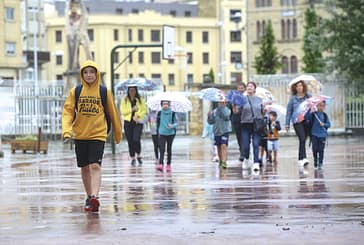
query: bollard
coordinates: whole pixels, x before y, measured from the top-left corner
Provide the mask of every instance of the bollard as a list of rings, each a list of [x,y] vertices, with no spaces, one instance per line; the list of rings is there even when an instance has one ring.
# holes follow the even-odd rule
[[[0,134],[0,158],[3,158],[4,157],[4,153],[2,149],[2,137]]]

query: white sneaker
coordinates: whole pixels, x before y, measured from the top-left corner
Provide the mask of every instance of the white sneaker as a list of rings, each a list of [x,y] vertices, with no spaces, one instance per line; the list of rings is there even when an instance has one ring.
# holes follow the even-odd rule
[[[301,168],[302,166],[303,168],[304,164],[303,160],[298,160],[298,163]]]
[[[260,169],[259,163],[254,163],[252,169],[254,171],[259,171]]]
[[[301,161],[303,161],[303,166],[307,166],[309,164],[309,160],[306,158],[305,158]]]
[[[248,160],[246,159],[244,159],[242,163],[242,169],[246,170],[247,169],[249,168]]]

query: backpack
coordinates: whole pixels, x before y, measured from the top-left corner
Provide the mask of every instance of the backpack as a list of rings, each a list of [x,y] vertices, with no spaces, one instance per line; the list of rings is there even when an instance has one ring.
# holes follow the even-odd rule
[[[103,108],[104,108],[105,117],[107,122],[107,133],[109,133],[111,129],[111,121],[107,111],[107,87],[102,85],[100,85],[100,94]],[[77,111],[78,113],[78,103],[82,88],[82,84],[80,84],[75,87],[75,112],[74,119],[76,116]]]
[[[317,112],[313,112],[312,114],[311,112],[311,115],[308,127],[310,140],[309,141],[309,146],[311,145],[312,141],[312,132],[313,122],[315,119],[315,115],[313,115]],[[327,115],[324,111],[323,113],[324,117],[323,123],[326,123],[327,121],[328,116]]]
[[[157,129],[156,127],[157,131],[157,134],[159,134],[158,131],[159,133],[160,119],[161,115],[161,111],[158,111],[157,116],[157,120],[156,118],[157,122]],[[172,125],[175,121],[175,113],[176,112],[172,111]],[[175,130],[176,132],[176,129]]]

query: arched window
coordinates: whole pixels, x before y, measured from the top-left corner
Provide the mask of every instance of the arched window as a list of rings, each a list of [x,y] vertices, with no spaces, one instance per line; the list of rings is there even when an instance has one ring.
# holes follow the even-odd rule
[[[264,35],[265,29],[266,24],[264,20],[262,22],[262,26],[261,35],[260,36]]]
[[[255,7],[258,8],[260,7],[260,0],[255,0]]]
[[[289,18],[287,21],[287,36],[286,36],[288,40],[291,39],[291,21]]]
[[[288,74],[288,58],[285,56],[283,56],[282,59],[282,73],[284,74]]]
[[[259,41],[260,41],[261,26],[260,21],[257,21],[256,26],[256,40]]]
[[[294,39],[298,38],[297,37],[297,23],[296,19],[293,19],[292,28],[293,28],[292,33],[293,40]]]
[[[281,20],[281,39],[284,40],[285,40],[286,36],[285,21],[286,20]]]
[[[298,64],[297,57],[295,56],[291,56],[290,60],[290,64],[291,72],[289,73],[297,73],[298,71]]]
[[[270,7],[272,6],[272,0],[268,0],[267,2],[267,6]]]

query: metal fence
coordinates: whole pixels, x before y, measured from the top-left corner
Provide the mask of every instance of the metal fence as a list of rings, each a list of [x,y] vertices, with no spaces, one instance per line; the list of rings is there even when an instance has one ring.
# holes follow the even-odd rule
[[[63,104],[67,95],[65,94],[63,81],[53,82],[45,81],[39,83],[39,96],[37,96],[33,82],[21,81],[14,81],[4,86],[0,84],[0,95],[1,99],[0,110],[0,134],[5,135],[36,135],[39,127],[47,138],[53,138],[60,137],[62,128],[61,123]],[[332,129],[338,129],[342,130],[360,128],[364,128],[364,93],[357,88],[349,87],[345,87],[343,82],[334,81],[318,76],[323,83],[324,87],[322,93],[334,98],[333,102],[325,108],[332,123]],[[288,82],[293,76],[276,75],[272,76],[255,76],[254,79],[258,85],[270,90],[274,96],[277,103],[286,106],[290,95],[287,86]],[[178,114],[179,120],[178,134],[189,134],[189,114]],[[117,105],[125,94],[120,92],[115,94],[115,100]],[[154,93],[146,93],[142,95],[146,99]],[[148,123],[145,127],[145,133],[150,132]]]

